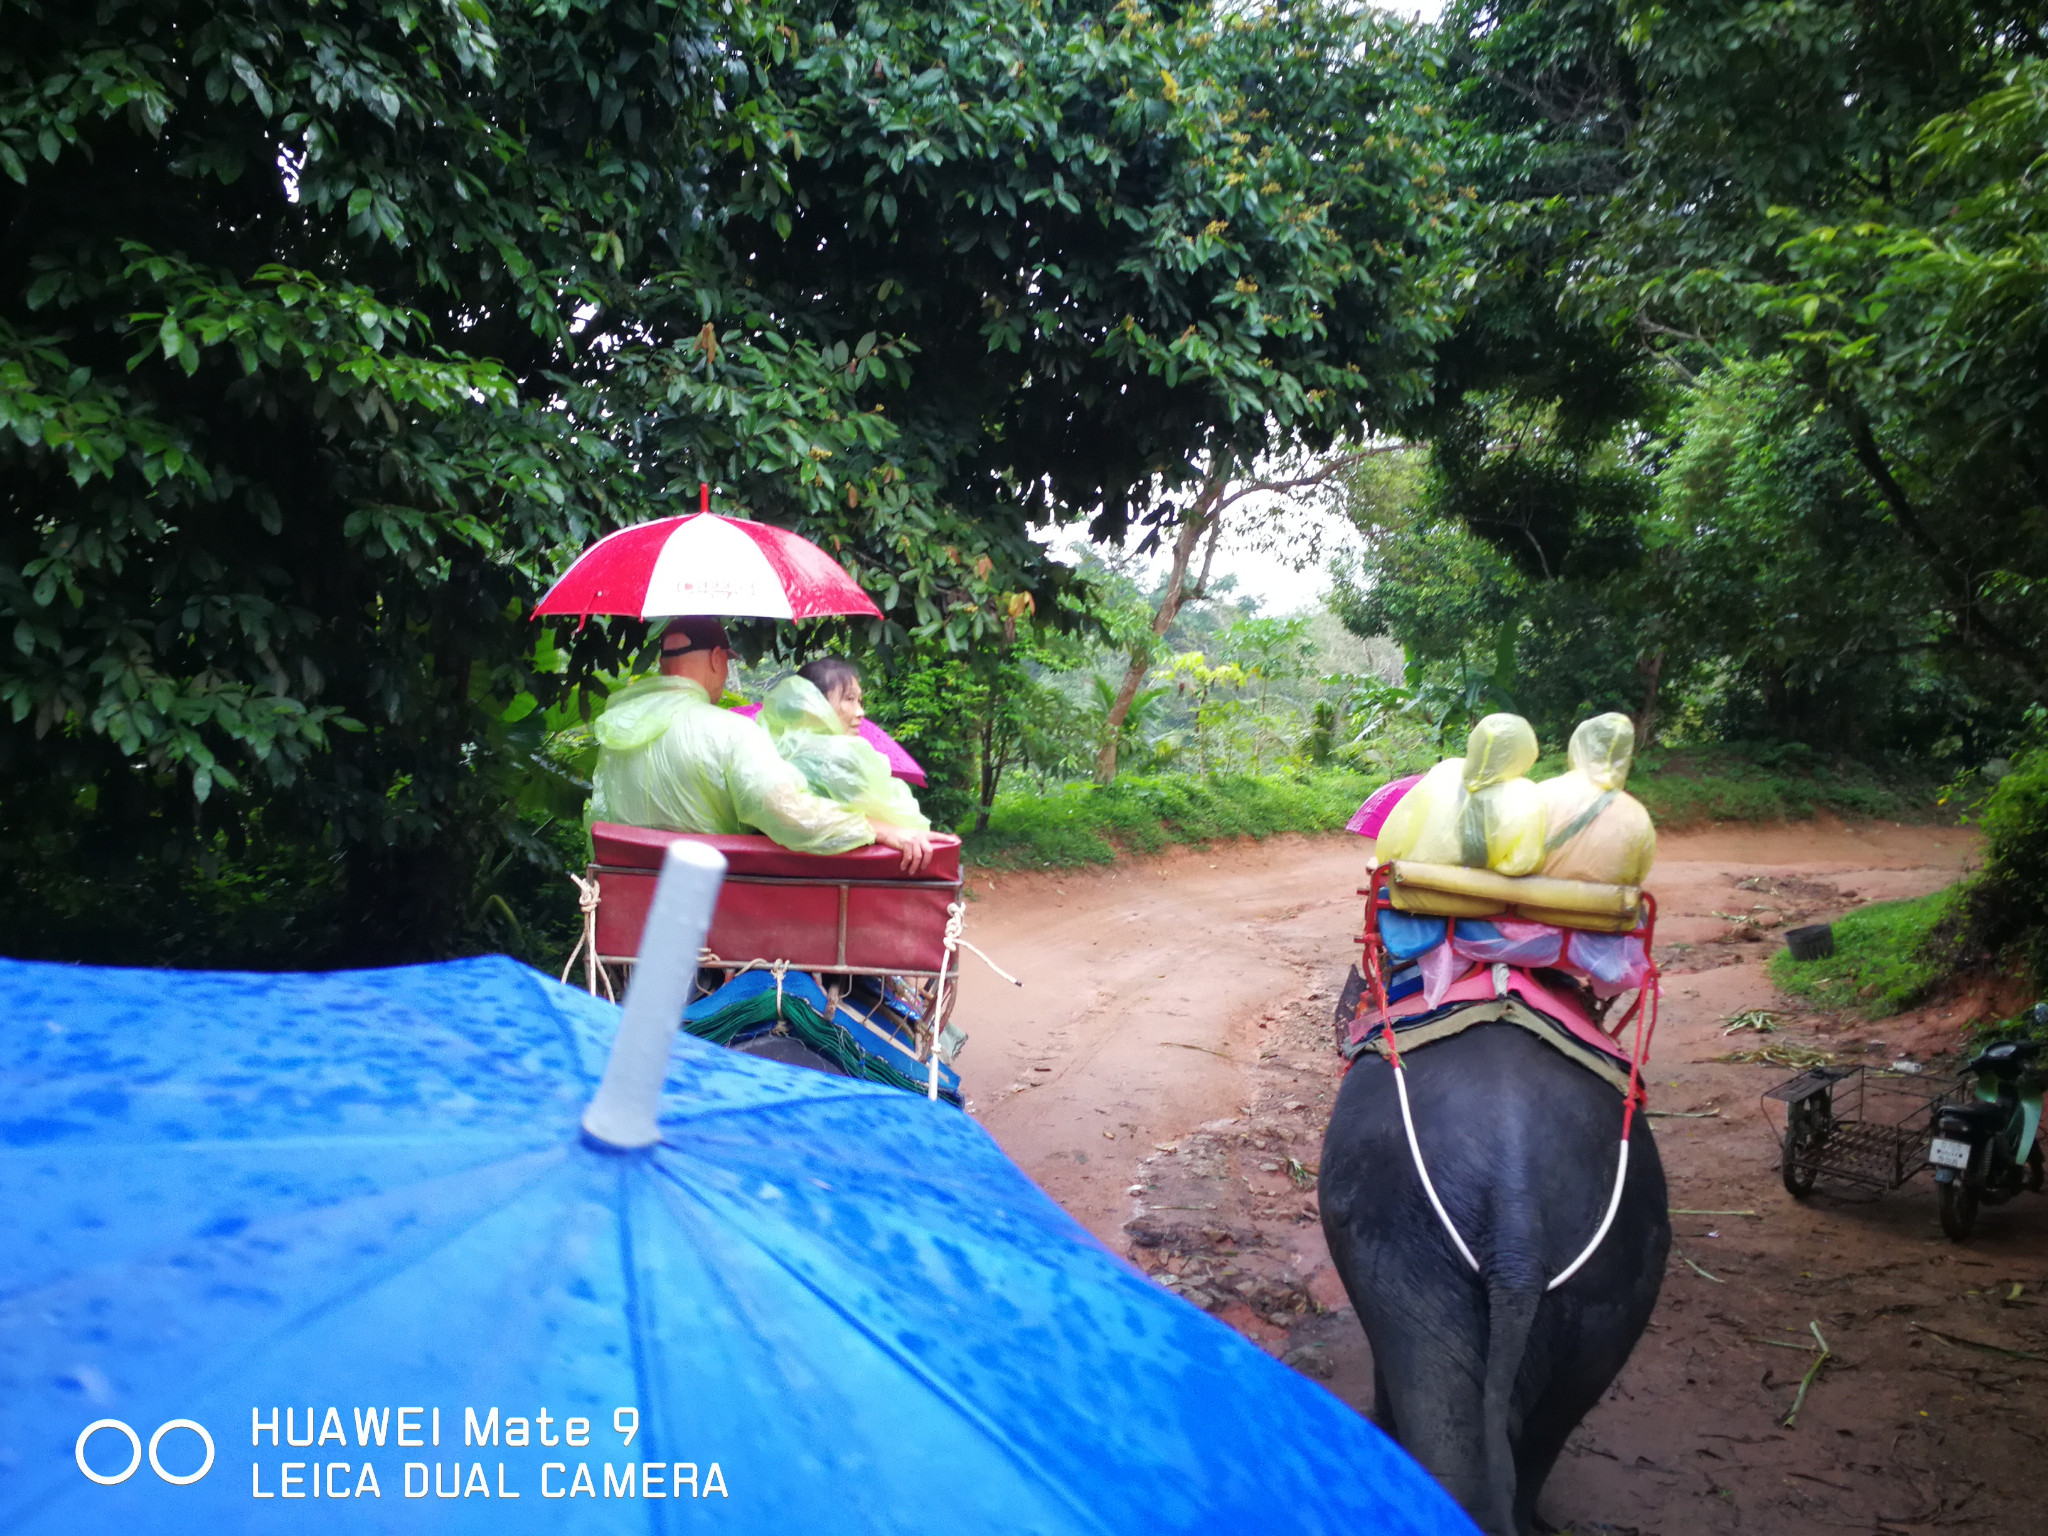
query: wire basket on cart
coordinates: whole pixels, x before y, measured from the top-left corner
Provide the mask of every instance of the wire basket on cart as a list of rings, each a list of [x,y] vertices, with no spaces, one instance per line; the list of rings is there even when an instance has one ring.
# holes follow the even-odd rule
[[[1786,1105],[1786,1123],[1781,1139],[1781,1175],[1787,1192],[1803,1199],[1821,1178],[1881,1193],[1898,1187],[1930,1165],[1927,1154],[1939,1105],[1964,1097],[1965,1086],[1954,1078],[1875,1069],[1859,1064],[1816,1066],[1764,1093],[1763,1098]]]

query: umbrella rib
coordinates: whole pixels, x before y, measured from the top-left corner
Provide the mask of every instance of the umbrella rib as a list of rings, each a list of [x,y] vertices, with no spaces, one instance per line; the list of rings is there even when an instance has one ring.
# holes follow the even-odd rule
[[[614,1189],[614,1202],[618,1225],[621,1276],[626,1293],[627,1321],[626,1333],[629,1345],[636,1398],[652,1418],[657,1401],[649,1377],[644,1345],[646,1318],[632,1236],[631,1213],[628,1180],[631,1166],[622,1163],[617,1172]],[[650,1506],[650,1530],[658,1535],[661,1523],[656,1510]],[[666,1431],[668,1425],[656,1424],[656,1432]]]
[[[1061,1484],[1049,1476],[970,1400],[960,1395],[917,1360],[855,1315],[767,1244],[742,1229],[744,1240],[941,1400],[949,1404],[1018,1467],[1024,1477],[1043,1486],[1093,1530],[1112,1536],[1109,1528]],[[654,1165],[659,1175],[705,1210],[714,1214],[708,1201],[658,1159]]]

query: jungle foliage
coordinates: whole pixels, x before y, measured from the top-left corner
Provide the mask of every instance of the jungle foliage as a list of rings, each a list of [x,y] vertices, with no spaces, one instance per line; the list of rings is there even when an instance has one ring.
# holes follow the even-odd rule
[[[557,861],[538,830],[580,798],[540,753],[552,716],[638,644],[638,625],[540,632],[524,616],[572,552],[610,527],[689,507],[696,487],[835,548],[888,615],[866,644],[964,650],[998,632],[1020,595],[1054,610],[1065,578],[1026,537],[1027,520],[1089,517],[1107,535],[1164,512],[1197,461],[1334,438],[1425,392],[1426,345],[1445,322],[1419,254],[1434,193],[1412,140],[1363,130],[1407,111],[1416,66],[1388,23],[1304,1],[1247,16],[1199,7],[882,0],[728,8],[687,0],[371,0],[345,7],[308,0],[0,0],[0,620],[0,856],[14,872],[0,915],[17,952],[248,961],[412,957],[504,935],[479,928],[501,872]]]
[[[869,669],[879,715],[928,763],[939,821],[1000,834],[1006,785],[1052,786],[1101,762],[1119,653],[1147,668],[1117,756],[1209,777],[1392,771],[1494,706],[1522,709],[1553,743],[1585,712],[1620,707],[1676,749],[1907,756],[1957,769],[2020,750],[2022,710],[2048,697],[2048,472],[2041,467],[2048,7],[1864,0],[1459,0],[1434,27],[1324,0],[1149,7],[1138,0],[822,0],[725,8],[702,0],[0,0],[0,635],[0,919],[17,954],[258,964],[407,959],[492,944],[538,953],[583,802],[584,721],[645,640],[639,624],[531,625],[531,604],[576,550],[612,527],[693,507],[695,488],[834,549],[884,610],[879,624],[750,631],[750,657],[846,648]],[[1031,531],[1067,524],[1138,552],[1173,543],[1208,484],[1365,443],[1346,495],[1367,547],[1336,595],[1347,625],[1405,647],[1407,676],[1321,667],[1280,620],[1206,603],[1148,650],[1144,591],[1051,559]],[[2001,860],[2026,880],[2048,816],[2002,785]]]
[[[1682,742],[1753,737],[1869,756],[1900,752],[1966,769],[2022,744],[2021,714],[2048,693],[2048,484],[2039,461],[2044,127],[2048,119],[2048,7],[2014,3],[1708,0],[1677,7],[1626,0],[1470,0],[1445,15],[1446,160],[1479,188],[1457,330],[1439,349],[1438,394],[1410,420],[1431,451],[1413,525],[1381,538],[1396,566],[1400,541],[1476,539],[1499,557],[1472,590],[1493,598],[1493,632],[1461,638],[1456,670],[1503,685],[1527,674],[1510,660],[1555,662],[1561,629],[1604,637],[1586,687]],[[2039,947],[2048,915],[2011,880],[1986,877],[1970,909],[1978,951]],[[2048,846],[2048,823],[2017,774],[1996,800],[2000,866],[2031,868]]]

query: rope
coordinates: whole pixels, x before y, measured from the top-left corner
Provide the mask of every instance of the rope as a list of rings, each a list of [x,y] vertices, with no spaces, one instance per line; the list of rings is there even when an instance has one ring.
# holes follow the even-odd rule
[[[768,960],[758,957],[742,963],[725,961],[706,947],[700,950],[698,962],[699,969],[714,968],[732,971],[727,983],[753,970],[768,970],[776,983],[776,1016],[779,1022],[784,1020],[784,985],[792,963],[785,959]]]
[[[1546,1291],[1557,1289],[1572,1277],[1592,1256],[1604,1240],[1616,1216],[1622,1196],[1629,1162],[1630,1144],[1625,1133],[1620,1143],[1616,1178],[1605,1214],[1594,1236],[1577,1258],[1547,1284]]]
[[[957,940],[958,947],[966,950],[976,956],[998,976],[1019,988],[1023,987],[1023,982],[1008,973],[976,946],[962,937]]]
[[[586,959],[586,988],[590,995],[596,996],[601,979],[608,1000],[617,1001],[609,979],[597,959],[596,914],[601,901],[598,882],[565,871],[567,877],[577,888],[579,895],[579,908],[583,918],[583,930],[562,971],[560,981],[565,985],[579,955]]]
[[[1479,1262],[1465,1242],[1442,1203],[1428,1174],[1418,1141],[1405,1082],[1405,1069],[1396,1063],[1394,1070],[1395,1081],[1409,1147],[1424,1190],[1437,1216],[1460,1253],[1476,1274],[1480,1269]]]
[[[1000,977],[1014,986],[1022,987],[1023,983],[998,965],[976,946],[963,938],[965,902],[954,902],[947,905],[948,916],[943,939],[943,954],[930,1015],[927,1098],[935,1102],[938,1098],[941,1034],[946,1024],[947,987],[958,951],[964,949],[972,953]]]
[[[927,1091],[928,1101],[937,1102],[939,1095],[939,1077],[940,1067],[939,1042],[945,1019],[946,990],[955,955],[962,943],[965,910],[964,903],[955,901],[947,906],[948,917],[944,933],[942,958],[929,1025],[930,1034]]]

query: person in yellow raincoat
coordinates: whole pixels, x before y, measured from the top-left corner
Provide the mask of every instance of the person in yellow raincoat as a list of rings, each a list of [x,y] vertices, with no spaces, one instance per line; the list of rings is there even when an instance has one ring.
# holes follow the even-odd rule
[[[1500,712],[1481,719],[1470,732],[1465,757],[1442,760],[1394,807],[1381,829],[1375,848],[1376,858],[1489,869],[1510,877],[1534,873],[1543,862],[1545,820],[1540,792],[1524,775],[1539,755],[1535,734],[1526,719]]]
[[[930,863],[932,843],[926,830],[877,820],[812,792],[799,768],[784,760],[761,725],[717,706],[730,673],[731,649],[725,630],[714,618],[692,617],[672,620],[663,633],[660,673],[616,692],[592,728],[600,748],[591,807],[592,820],[700,833],[763,833],[793,851],[826,854],[845,852],[878,842],[899,852],[904,874],[919,875]]]
[[[851,664],[839,658],[822,658],[778,683],[768,694],[758,717],[784,759],[799,768],[812,791],[882,823],[924,831],[931,827],[908,784],[894,777],[885,756],[856,732],[863,712],[858,674]]]
[[[1546,854],[1541,873],[1557,878],[1631,886],[1643,885],[1654,863],[1656,840],[1654,827],[1646,809],[1623,789],[1633,760],[1634,728],[1629,716],[1616,712],[1587,719],[1576,728],[1569,745],[1570,770],[1538,785],[1546,812]]]

